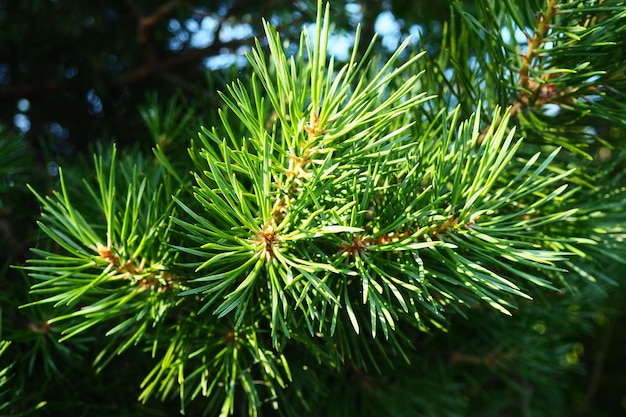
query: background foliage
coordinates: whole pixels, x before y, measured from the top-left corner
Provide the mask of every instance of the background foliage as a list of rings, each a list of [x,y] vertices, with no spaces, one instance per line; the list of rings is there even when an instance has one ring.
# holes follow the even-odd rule
[[[0,231],[2,252],[0,354],[0,410],[7,415],[173,415],[184,407],[188,416],[225,410],[247,415],[248,405],[269,415],[447,415],[597,416],[622,414],[624,407],[621,265],[623,258],[625,63],[620,59],[626,46],[624,1],[448,2],[332,2],[333,42],[352,41],[359,22],[362,37],[353,59],[369,56],[370,67],[357,69],[329,106],[324,62],[304,59],[300,28],[316,21],[317,5],[311,2],[218,2],[206,5],[182,1],[73,2],[57,1],[0,2]],[[246,227],[256,222],[255,211],[270,213],[277,207],[260,198],[281,177],[287,202],[301,193],[317,206],[289,206],[285,247],[317,247],[315,257],[303,249],[285,261],[298,266],[297,283],[282,291],[285,267],[267,267],[272,281],[263,288],[247,261]],[[375,258],[388,272],[413,262],[394,254],[427,249],[435,241],[446,241],[448,232],[456,246],[425,257],[429,276],[463,281],[471,290],[461,291],[454,281],[432,280],[421,301],[412,287],[395,287],[392,275],[358,263],[359,253],[373,243],[381,248]],[[370,277],[369,304],[342,315],[332,308],[337,297],[348,307],[363,294],[332,280],[344,261],[329,256],[332,245],[343,246],[361,277]],[[288,149],[307,149],[306,141],[321,136],[339,168],[319,148],[306,155],[321,165],[309,179],[310,165],[291,158]],[[359,90],[357,79],[372,80],[409,32],[415,36],[387,69],[397,74]],[[274,231],[262,223],[259,254],[274,250]],[[394,228],[370,223],[387,219],[408,207],[415,211]],[[448,195],[463,208],[458,216],[435,218],[429,214],[445,212]],[[333,196],[350,197],[357,206],[378,191],[381,199],[356,211]],[[491,223],[470,217],[479,204],[498,213]],[[393,237],[399,226],[415,227],[428,219],[433,229]],[[253,283],[222,300],[234,287],[242,270]],[[279,52],[299,57],[297,78]],[[515,187],[515,173],[524,170],[535,179]],[[383,192],[395,177],[407,194]],[[280,41],[264,26],[261,17],[266,17],[281,35]],[[247,64],[242,53],[253,51],[256,36],[259,53]],[[501,176],[484,174],[491,164],[501,164]],[[424,161],[409,172],[399,160]],[[383,32],[368,54],[368,42],[376,30]],[[336,72],[348,60],[337,51]],[[512,320],[489,306],[514,311]],[[330,119],[337,131],[328,134],[323,124]],[[364,226],[373,240],[357,240]],[[316,281],[315,268],[325,269],[323,282]],[[430,311],[413,325],[407,317]],[[463,266],[432,269],[433,262]],[[469,149],[482,146],[491,152],[472,154]],[[299,304],[300,317],[284,307]],[[235,168],[241,184],[229,183]],[[488,274],[478,266],[498,264]],[[500,284],[513,276],[517,286]],[[212,309],[223,318],[209,321]],[[530,293],[533,302],[516,297]],[[531,243],[543,251],[526,251]],[[339,241],[344,232],[354,240]],[[491,256],[502,249],[508,257]]]

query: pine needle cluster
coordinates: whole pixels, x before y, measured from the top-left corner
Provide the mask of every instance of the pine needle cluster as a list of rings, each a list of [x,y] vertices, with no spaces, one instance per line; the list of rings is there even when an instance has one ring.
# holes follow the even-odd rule
[[[484,2],[469,10],[457,5],[437,53],[425,52],[409,37],[387,59],[376,58],[376,39],[362,47],[359,33],[346,63],[327,55],[331,33],[330,7],[319,5],[314,31],[303,30],[295,51],[267,21],[264,36],[248,56],[250,76],[232,83],[221,96],[224,105],[214,126],[202,127],[184,154],[181,126],[192,124],[191,115],[172,102],[165,112],[144,111],[155,142],[153,155],[104,147],[93,157],[93,175],[81,175],[63,166],[58,189],[49,193],[31,187],[43,209],[39,226],[50,241],[35,248],[24,269],[33,280],[32,301],[24,310],[44,309],[48,318],[39,330],[69,356],[98,348],[92,360],[96,372],[103,372],[121,357],[142,357],[150,364],[140,382],[139,401],[178,399],[180,411],[192,415],[329,415],[354,416],[562,415],[569,405],[554,383],[579,366],[580,345],[574,337],[607,316],[598,306],[608,288],[616,288],[616,265],[624,261],[624,156],[626,62],[614,57],[626,51],[626,4],[616,0],[598,1]],[[51,374],[61,372],[51,358],[48,363]],[[504,33],[526,35],[503,42]],[[0,372],[0,394],[5,382],[7,368]]]

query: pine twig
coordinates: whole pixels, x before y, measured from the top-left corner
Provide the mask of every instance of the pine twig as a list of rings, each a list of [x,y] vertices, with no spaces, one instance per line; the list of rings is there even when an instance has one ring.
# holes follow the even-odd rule
[[[519,85],[522,91],[518,97],[511,106],[510,113],[510,118],[515,118],[520,111],[529,105],[529,98],[536,95],[538,89],[542,91],[546,97],[549,95],[548,90],[544,90],[543,84],[533,81],[530,74],[534,59],[538,56],[537,50],[544,41],[549,32],[553,20],[557,13],[557,7],[560,0],[548,0],[546,10],[538,18],[538,24],[532,37],[528,36],[528,48],[525,54],[521,54],[522,65],[519,71]],[[478,141],[478,145],[481,145],[489,128],[485,128]],[[540,105],[545,104],[545,99],[539,103],[535,101],[534,105]],[[500,124],[502,120],[500,117],[496,124]]]

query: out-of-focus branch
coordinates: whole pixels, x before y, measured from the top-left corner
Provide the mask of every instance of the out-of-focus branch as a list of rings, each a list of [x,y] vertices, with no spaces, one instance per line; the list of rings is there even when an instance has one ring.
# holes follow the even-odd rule
[[[159,62],[153,63],[147,63],[115,75],[108,76],[101,82],[108,87],[114,87],[143,81],[164,72],[195,62],[199,61],[203,58],[220,54],[225,49],[233,50],[243,45],[250,43],[250,39],[237,39],[226,42],[220,42],[217,38],[215,43],[207,47],[171,56]],[[69,91],[88,88],[81,79],[67,81],[51,80],[13,85],[0,86],[0,99],[9,99],[26,98],[38,95],[64,91]]]
[[[152,78],[164,79],[185,88],[189,88],[189,83],[171,72],[176,68],[199,61],[204,58],[217,55],[227,50],[234,50],[243,45],[250,44],[252,39],[236,39],[225,42],[220,41],[219,34],[223,21],[242,12],[246,5],[245,1],[237,0],[232,4],[224,17],[220,19],[215,35],[215,42],[207,47],[173,55],[159,60],[156,48],[152,41],[151,30],[161,21],[171,15],[180,7],[190,7],[184,0],[172,0],[163,4],[151,14],[146,14],[135,0],[125,0],[126,5],[137,21],[137,41],[141,48],[144,56],[143,64],[128,69],[120,73],[112,73],[104,76],[97,82],[106,87],[117,87],[142,81]],[[40,80],[18,84],[0,85],[0,100],[26,98],[53,93],[69,91],[81,91],[91,88],[87,81],[76,78],[71,80],[56,79]],[[264,4],[264,7],[283,4],[285,0],[275,0],[268,4]],[[193,13],[201,13],[195,9]]]
[[[232,50],[248,43],[248,39],[240,40],[234,40],[227,42],[220,42],[217,38],[215,43],[205,48],[194,50],[181,54],[172,56],[154,65],[144,65],[125,72],[119,77],[121,83],[131,83],[137,81],[143,80],[152,75],[194,62],[206,57],[216,55],[222,52],[223,48]]]
[[[170,15],[180,6],[181,2],[178,0],[172,0],[164,4],[156,10],[153,14],[146,16],[142,13],[140,9],[133,0],[127,0],[127,2],[138,18],[138,31],[137,36],[139,44],[143,44],[147,43],[150,37],[150,32],[151,28]]]
[[[180,6],[180,0],[172,0],[162,5],[153,13],[146,16],[140,6],[133,0],[126,0],[126,4],[135,16],[137,20],[137,39],[138,43],[142,49],[144,60],[148,63],[155,63],[157,60],[157,49],[152,40],[151,31],[154,26],[171,14]]]

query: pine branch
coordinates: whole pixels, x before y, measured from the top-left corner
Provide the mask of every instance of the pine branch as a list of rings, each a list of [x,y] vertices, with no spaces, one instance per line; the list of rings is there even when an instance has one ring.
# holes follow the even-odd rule
[[[545,125],[528,122],[541,104],[566,97],[557,93],[542,98],[541,85],[561,82],[570,96],[590,74],[578,60],[574,66],[568,50],[606,45],[604,35],[594,39],[589,27],[572,43],[559,37],[574,30],[560,28],[564,13],[581,14],[551,0],[537,22],[526,53],[511,63],[494,35],[485,50],[495,61],[481,57],[475,71],[460,64],[471,55],[466,42],[435,63],[424,53],[409,53],[408,38],[386,62],[373,59],[374,40],[360,58],[358,40],[347,63],[340,66],[327,54],[331,31],[329,7],[319,7],[314,33],[302,32],[298,51],[290,56],[277,30],[264,21],[268,54],[258,41],[248,57],[253,75],[226,87],[218,126],[203,127],[189,150],[190,161],[169,150],[193,118],[173,101],[163,111],[154,105],[143,111],[156,147],[150,163],[135,154],[94,157],[94,178],[80,183],[62,172],[59,190],[46,197],[34,192],[42,206],[41,230],[55,243],[49,248],[38,248],[25,268],[36,281],[31,308],[50,307],[53,313],[45,328],[68,343],[94,331],[106,335],[95,363],[102,370],[117,356],[134,348],[148,352],[154,363],[141,384],[140,401],[179,399],[181,411],[200,401],[207,414],[256,416],[269,409],[300,416],[330,396],[325,386],[338,387],[350,406],[345,415],[374,415],[387,407],[395,412],[461,410],[462,403],[446,404],[451,395],[479,397],[484,387],[504,381],[515,406],[532,411],[528,387],[555,388],[540,382],[546,368],[554,379],[577,361],[578,347],[567,338],[582,325],[566,315],[571,302],[591,304],[609,278],[600,264],[610,257],[620,259],[625,191],[619,175],[600,187],[609,169],[581,161],[553,144],[568,140],[561,125],[553,127],[558,140],[537,146],[519,138],[515,124],[538,132]],[[462,382],[438,397],[431,360]],[[476,18],[467,15],[458,35],[464,42],[486,32]],[[496,61],[519,66],[510,79],[490,70]],[[501,76],[500,93],[476,91],[480,82]],[[418,383],[429,396],[403,395]],[[484,368],[488,371],[473,381],[467,367]],[[501,112],[497,98],[513,99],[513,107]],[[511,27],[523,18],[514,15],[505,23],[496,19],[493,24]],[[602,22],[616,26],[624,18],[619,14]],[[535,300],[550,297],[554,313]],[[445,349],[440,349],[443,331],[450,331]],[[454,61],[452,78],[441,74]],[[480,11],[504,19],[496,9]],[[615,158],[615,173],[625,159]],[[372,407],[353,407],[359,400]],[[398,409],[387,400],[398,397]],[[429,409],[423,399],[436,401]]]

